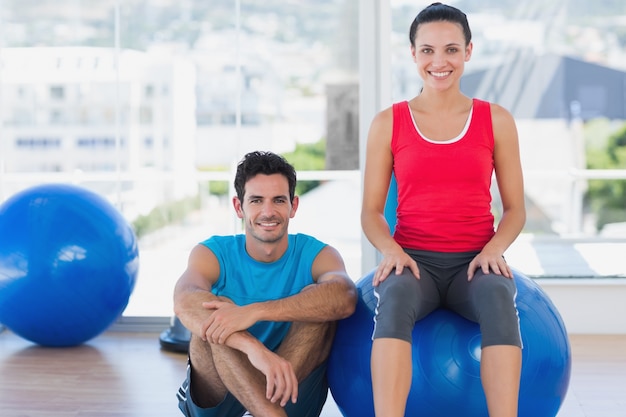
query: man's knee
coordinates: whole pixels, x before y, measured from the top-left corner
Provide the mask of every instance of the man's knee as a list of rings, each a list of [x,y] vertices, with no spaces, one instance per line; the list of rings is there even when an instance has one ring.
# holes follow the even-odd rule
[[[331,350],[337,323],[333,321],[328,322],[296,322],[292,323],[289,331],[275,353],[288,360],[292,365],[299,381],[304,379],[316,368],[323,365],[327,360]]]
[[[188,371],[186,383],[188,391],[189,400],[193,399],[193,403],[198,406],[206,408],[215,406],[221,402],[227,393],[227,389],[222,382],[216,370],[213,354],[210,344],[193,335],[190,341]]]
[[[281,344],[281,349],[288,347],[294,349],[300,347],[305,350],[317,352],[327,351],[329,354],[334,337],[337,325],[336,321],[326,321],[324,322],[293,322],[285,338]]]

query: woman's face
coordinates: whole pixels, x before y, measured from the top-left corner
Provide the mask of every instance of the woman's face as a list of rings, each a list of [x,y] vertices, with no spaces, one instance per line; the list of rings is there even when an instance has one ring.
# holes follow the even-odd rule
[[[458,86],[464,70],[464,64],[471,58],[472,44],[466,45],[464,36],[461,26],[457,23],[446,21],[436,21],[420,24],[418,27],[415,38],[415,43],[411,47],[412,55],[420,75],[424,81],[424,88],[433,88],[437,90],[444,90],[454,86]]]

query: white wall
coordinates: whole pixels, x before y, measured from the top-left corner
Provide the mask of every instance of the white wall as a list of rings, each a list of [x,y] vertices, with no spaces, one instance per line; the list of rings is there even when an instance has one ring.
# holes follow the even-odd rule
[[[536,281],[548,295],[558,310],[564,322],[568,334],[626,334],[626,278],[612,278],[608,279],[594,278],[592,279],[536,279]]]

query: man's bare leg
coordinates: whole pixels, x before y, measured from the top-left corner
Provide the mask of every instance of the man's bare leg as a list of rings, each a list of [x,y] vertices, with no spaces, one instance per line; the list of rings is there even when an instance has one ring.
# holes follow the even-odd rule
[[[263,374],[251,365],[244,353],[223,345],[213,345],[203,341],[193,335],[190,344],[190,358],[192,365],[190,390],[194,401],[199,407],[206,408],[217,406],[224,398],[227,392],[231,392],[246,407],[260,417],[285,417],[286,413],[279,404],[272,404],[265,396],[265,378]]]
[[[298,382],[302,382],[315,369],[327,360],[331,350],[336,328],[336,322],[306,323],[297,322],[292,324],[288,333],[278,349],[277,354],[290,362],[296,375]]]
[[[240,403],[256,417],[286,417],[286,413],[279,403],[273,403],[266,398],[266,379],[262,372],[252,366],[246,355],[240,351],[229,347],[225,345],[211,345],[215,367],[223,384],[233,396],[239,400]]]
[[[194,401],[199,407],[206,408],[214,407],[220,403],[228,392],[217,372],[213,359],[213,354],[210,345],[194,335],[190,339],[189,353],[191,364],[191,379],[189,388]]]
[[[246,355],[239,351],[223,345],[212,345],[194,336],[191,340],[190,351],[193,384],[190,388],[195,402],[201,407],[214,407],[222,401],[227,392],[231,392],[252,414],[258,417],[286,416],[284,409],[277,403],[272,403],[265,397],[266,389],[265,376],[251,365]],[[299,382],[306,378],[311,372],[325,361],[329,355],[336,326],[336,323],[294,323],[276,353],[291,363]]]

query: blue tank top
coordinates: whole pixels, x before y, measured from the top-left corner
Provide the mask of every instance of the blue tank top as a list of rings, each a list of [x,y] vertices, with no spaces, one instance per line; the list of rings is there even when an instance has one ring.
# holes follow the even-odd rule
[[[218,259],[220,266],[220,274],[212,289],[213,294],[226,297],[241,306],[253,303],[284,298],[298,293],[305,287],[314,283],[311,271],[314,259],[326,245],[313,237],[303,234],[288,234],[288,248],[281,258],[271,263],[259,262],[248,255],[245,248],[245,234],[227,236],[214,236],[200,243],[212,251]],[[257,323],[247,330],[271,350],[275,350],[285,336],[290,326],[290,322],[269,322],[265,321]]]

